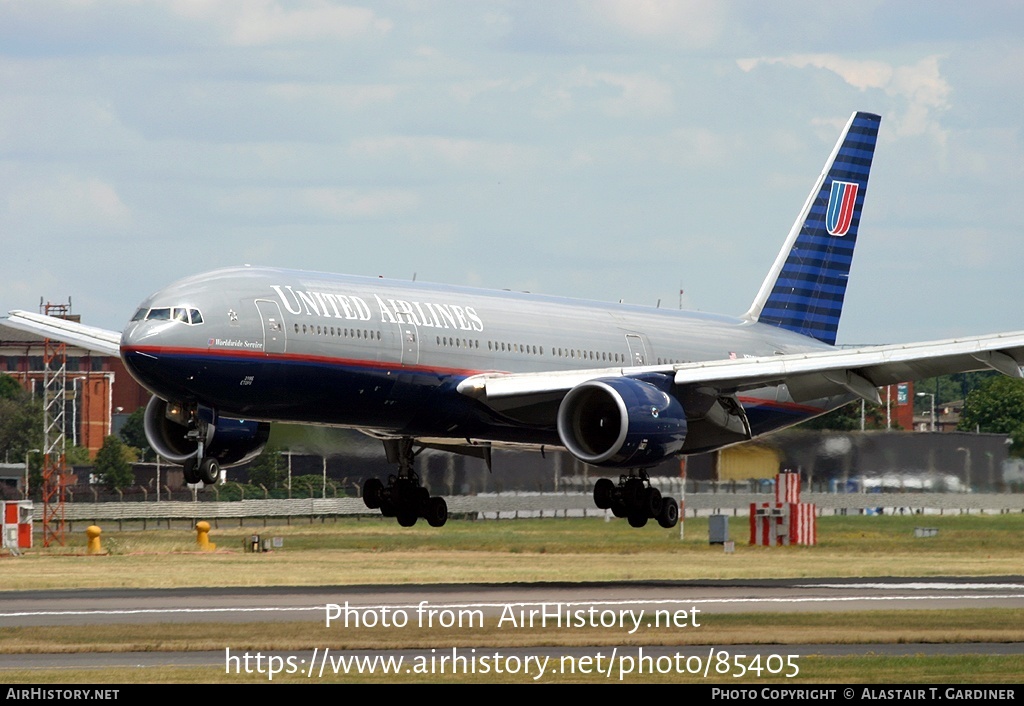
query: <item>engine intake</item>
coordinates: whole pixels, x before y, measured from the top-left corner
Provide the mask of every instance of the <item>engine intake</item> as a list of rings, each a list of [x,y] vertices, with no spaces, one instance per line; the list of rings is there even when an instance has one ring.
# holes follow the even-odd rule
[[[199,439],[195,436],[189,437],[188,433],[194,425],[191,411],[186,408],[166,401],[154,396],[147,405],[144,418],[145,433],[151,447],[161,456],[172,462],[181,464],[197,455]],[[269,437],[270,425],[266,423],[226,418],[217,418],[214,423],[200,424],[195,428],[205,430],[204,447],[204,457],[217,459],[221,466],[228,467],[249,461],[263,450]]]
[[[591,465],[615,467],[650,467],[679,452],[685,440],[687,429],[685,412],[677,399],[650,383],[634,378],[603,378],[582,383],[570,390],[562,400],[557,417],[557,428],[561,441],[574,456]]]

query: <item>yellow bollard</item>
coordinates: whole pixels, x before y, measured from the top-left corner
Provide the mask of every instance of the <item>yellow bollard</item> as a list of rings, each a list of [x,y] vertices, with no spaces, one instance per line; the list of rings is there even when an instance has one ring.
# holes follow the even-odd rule
[[[102,553],[100,537],[102,529],[95,525],[91,525],[85,530],[88,538],[87,551],[88,554],[98,554]]]
[[[205,521],[201,521],[196,524],[197,538],[197,545],[201,551],[214,551],[216,548],[216,544],[210,542],[209,539],[210,524]]]

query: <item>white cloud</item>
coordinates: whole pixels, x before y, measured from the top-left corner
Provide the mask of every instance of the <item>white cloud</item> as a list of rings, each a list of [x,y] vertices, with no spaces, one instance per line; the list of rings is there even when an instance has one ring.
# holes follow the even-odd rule
[[[590,89],[598,94],[593,100],[607,116],[634,118],[671,114],[673,107],[673,90],[670,84],[646,73],[596,72],[582,67],[571,73],[563,82],[563,91],[569,91],[569,100],[557,91],[546,95],[558,99],[552,104],[553,108],[568,104],[584,104],[588,102],[585,96],[579,95]]]
[[[14,185],[7,196],[7,211],[14,219],[35,224],[35,227],[43,227],[47,224],[63,229],[72,228],[80,232],[94,229],[121,230],[131,222],[131,211],[124,203],[113,186],[97,178],[85,178],[68,175],[62,175],[50,178],[42,178]]]
[[[928,56],[914,64],[898,66],[875,60],[857,60],[829,54],[796,54],[791,56],[742,59],[736,62],[742,71],[749,72],[763,64],[779,64],[800,69],[809,68],[824,69],[837,75],[848,84],[862,91],[874,89],[905,101],[905,108],[890,120],[887,129],[897,136],[930,135],[941,144],[946,143],[946,132],[939,126],[937,114],[950,108],[951,86],[941,73],[938,56]]]
[[[716,42],[722,30],[726,9],[724,4],[710,0],[689,0],[685,3],[674,0],[601,0],[583,5],[592,9],[602,20],[633,36],[647,38],[671,38],[692,46],[709,46]]]
[[[173,12],[186,19],[213,23],[220,27],[228,42],[237,46],[256,46],[329,39],[348,39],[363,35],[388,33],[393,27],[389,20],[379,17],[370,9],[338,5],[320,0],[311,0],[296,7],[291,2],[288,6],[276,0],[235,0],[227,3],[222,0],[172,0],[171,7]]]
[[[431,136],[396,136],[392,137],[369,137],[355,140],[352,145],[352,153],[361,157],[376,158],[387,158],[399,156],[411,163],[428,164],[440,161],[448,165],[463,168],[505,171],[517,165],[533,161],[532,149],[511,143],[498,143],[479,140],[450,138]]]
[[[285,220],[329,219],[334,220],[373,218],[406,212],[417,207],[422,201],[416,192],[396,189],[368,190],[341,188],[317,188],[281,189],[265,188],[249,189],[241,188],[228,191],[216,200],[219,209],[227,213],[240,214],[247,218],[257,218],[285,216]]]
[[[272,98],[291,101],[302,100],[325,100],[337,106],[352,110],[376,106],[393,101],[399,93],[399,86],[392,84],[349,85],[334,85],[318,83],[283,83],[271,85],[267,89],[267,95]]]

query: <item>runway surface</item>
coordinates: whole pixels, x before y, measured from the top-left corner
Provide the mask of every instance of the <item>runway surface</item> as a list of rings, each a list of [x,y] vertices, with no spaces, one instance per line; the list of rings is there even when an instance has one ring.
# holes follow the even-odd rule
[[[411,616],[425,615],[423,611],[479,610],[486,616],[500,615],[509,606],[528,609],[553,604],[616,610],[679,610],[694,607],[705,613],[951,609],[971,607],[1024,609],[1024,576],[974,578],[761,580],[729,581],[671,581],[592,583],[392,585],[371,586],[145,589],[94,589],[0,592],[0,627],[163,622],[221,622],[326,621],[325,605],[347,605],[364,612],[402,611]]]
[[[496,621],[557,620],[557,614],[585,621],[615,621],[626,637],[643,612],[649,616],[657,611],[676,620],[698,621],[714,614],[987,608],[1012,608],[1024,611],[1024,576],[1003,577],[858,580],[844,579],[519,584],[481,585],[358,586],[198,589],[122,589],[15,592],[0,592],[0,628],[18,626],[183,623],[307,621],[323,629],[330,614],[336,628],[346,619],[373,627],[387,621],[437,627],[440,635],[446,621],[482,619],[492,626]],[[178,665],[224,665],[224,652],[150,652],[111,654],[0,655],[0,669]],[[992,644],[952,644],[938,645],[790,645],[728,646],[729,653],[751,655],[783,652],[793,654],[1024,654],[1024,643]],[[647,654],[709,655],[707,647],[643,647]],[[504,654],[543,655],[546,648],[508,649]],[[386,654],[424,657],[431,650],[392,650]],[[298,651],[292,655],[304,664],[317,655]],[[571,654],[575,648],[548,649],[560,657]],[[596,654],[597,648],[585,647],[580,654]],[[338,651],[348,655],[382,653]]]

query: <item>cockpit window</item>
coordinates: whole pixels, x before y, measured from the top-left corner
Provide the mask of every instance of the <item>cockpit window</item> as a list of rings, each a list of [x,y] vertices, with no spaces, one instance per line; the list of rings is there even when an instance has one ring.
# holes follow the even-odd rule
[[[150,321],[164,321],[171,320],[180,322],[191,325],[198,325],[203,323],[203,317],[198,309],[191,309],[184,307],[162,307],[150,309],[140,309],[135,315],[131,321],[145,320]]]

